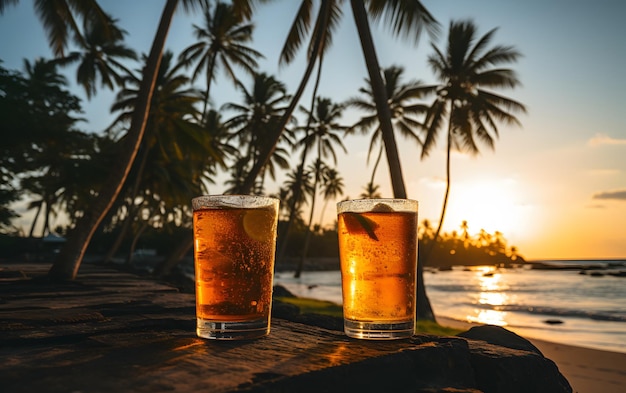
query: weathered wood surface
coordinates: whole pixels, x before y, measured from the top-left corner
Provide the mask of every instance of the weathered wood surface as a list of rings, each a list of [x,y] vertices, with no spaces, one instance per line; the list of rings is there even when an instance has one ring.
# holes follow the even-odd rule
[[[419,335],[410,340],[392,341],[366,341],[350,339],[341,332],[273,317],[270,337],[244,342],[219,342],[200,339],[195,336],[195,303],[193,294],[184,294],[169,285],[97,265],[83,264],[76,281],[61,284],[47,282],[43,277],[50,265],[10,264],[0,269],[0,392],[178,392],[196,391],[215,392],[345,392],[354,391],[427,392],[568,391],[569,385],[552,362],[533,352],[506,348],[464,338]],[[523,371],[511,373],[506,369],[497,376],[485,375],[490,368],[509,364]],[[543,388],[548,378],[556,378]],[[519,386],[519,390],[510,390],[510,386]]]

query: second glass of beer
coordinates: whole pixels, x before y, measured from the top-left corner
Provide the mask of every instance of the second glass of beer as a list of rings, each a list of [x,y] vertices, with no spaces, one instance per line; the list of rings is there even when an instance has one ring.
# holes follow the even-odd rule
[[[404,199],[362,199],[344,201],[337,204],[338,214],[338,234],[342,284],[344,327],[345,333],[351,337],[365,339],[398,339],[411,337],[415,332],[416,309],[417,243],[417,219],[418,201]]]
[[[274,198],[259,196],[237,195],[215,195],[192,198],[193,216],[194,258],[196,289],[197,335],[204,338],[225,340],[250,339],[269,335],[272,295],[278,206],[280,201]]]

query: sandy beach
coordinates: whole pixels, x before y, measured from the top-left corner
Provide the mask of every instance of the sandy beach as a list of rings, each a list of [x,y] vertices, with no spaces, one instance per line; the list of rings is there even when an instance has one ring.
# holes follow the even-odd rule
[[[567,378],[575,393],[621,393],[626,392],[626,354],[624,353],[606,351],[584,348],[525,337],[530,341],[548,358],[556,363],[561,373]],[[446,318],[437,318],[440,325],[463,329],[471,328],[471,323],[465,323]]]

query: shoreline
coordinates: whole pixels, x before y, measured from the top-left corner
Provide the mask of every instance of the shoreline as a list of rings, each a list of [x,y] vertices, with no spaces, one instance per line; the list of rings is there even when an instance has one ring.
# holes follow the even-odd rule
[[[626,353],[606,351],[564,344],[523,336],[540,350],[545,357],[553,361],[571,385],[574,393],[593,393],[597,392],[610,393],[622,393],[626,384]],[[466,330],[477,325],[444,317],[437,317],[437,323],[443,326]]]

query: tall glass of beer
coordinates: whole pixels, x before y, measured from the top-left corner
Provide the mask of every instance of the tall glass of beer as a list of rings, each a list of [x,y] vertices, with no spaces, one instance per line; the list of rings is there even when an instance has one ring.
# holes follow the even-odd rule
[[[192,198],[193,217],[194,258],[196,294],[197,335],[203,338],[223,340],[250,339],[269,335],[276,239],[277,219],[279,200],[272,197],[243,195],[211,195]]]
[[[345,333],[350,337],[365,339],[398,339],[412,337],[415,329],[416,307],[417,247],[417,219],[418,201],[404,199],[361,199],[343,201],[337,204],[338,216],[338,234],[342,284],[344,323]]]

